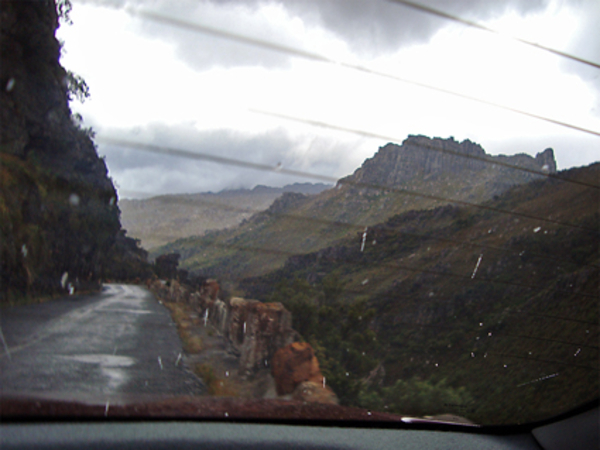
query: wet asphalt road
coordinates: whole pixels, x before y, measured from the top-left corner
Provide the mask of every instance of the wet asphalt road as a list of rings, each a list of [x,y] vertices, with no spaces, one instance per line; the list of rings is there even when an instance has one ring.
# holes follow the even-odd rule
[[[113,284],[104,286],[102,293],[95,295],[67,297],[41,304],[0,309],[0,325],[6,346],[0,340],[0,388],[2,396],[22,396],[83,401],[87,403],[123,403],[143,398],[202,394],[205,390],[201,382],[183,365],[181,343],[169,313],[146,289],[139,286]]]

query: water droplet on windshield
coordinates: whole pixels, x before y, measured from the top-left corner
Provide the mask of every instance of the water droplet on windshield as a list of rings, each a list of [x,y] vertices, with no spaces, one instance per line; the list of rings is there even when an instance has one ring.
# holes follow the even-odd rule
[[[479,325],[481,328],[483,325],[483,323],[480,322]]]
[[[507,368],[507,366],[508,365],[504,364],[504,368]]]
[[[480,254],[479,258],[478,259],[475,267],[471,277],[473,279],[475,276],[480,265],[483,255],[484,254]]]
[[[228,412],[225,412],[224,415],[225,417],[229,417],[229,416]]]
[[[8,92],[12,91],[15,85],[15,79],[11,77],[8,81],[5,88],[6,92]]]
[[[489,332],[488,335],[490,338],[492,336],[492,332]]]
[[[369,416],[373,415],[372,414],[370,410],[368,411],[367,412],[368,417]]]
[[[228,377],[229,375],[229,371],[225,371],[225,377]]]
[[[327,387],[326,386],[326,379],[324,376],[322,382],[323,388]]]
[[[362,236],[362,239],[360,251],[363,252],[364,250],[366,240],[367,236],[367,233],[368,227],[365,227],[365,229]]]
[[[66,285],[68,278],[68,272],[64,272],[61,278],[60,282],[63,289],[67,286]]]
[[[537,227],[535,228],[534,228],[533,232],[536,233],[538,233],[541,229],[541,227]]]
[[[21,252],[23,256],[23,257],[27,257],[28,251],[26,244],[23,244],[21,248]]]
[[[204,327],[206,327],[209,313],[208,307],[205,311],[204,317],[203,321],[204,319]]]
[[[471,353],[471,357],[475,357],[475,355],[472,351]]]
[[[15,80],[14,78],[10,78],[6,84],[6,92],[8,92],[12,91],[15,86]]]
[[[69,203],[73,206],[78,206],[80,202],[80,198],[77,194],[73,193],[69,196]]]
[[[369,281],[368,277],[367,279],[364,279],[361,283],[363,286],[367,284]]]
[[[158,356],[158,363],[159,365],[161,370],[163,370],[163,366],[162,361],[160,356]]]
[[[574,355],[575,357],[580,353],[581,349],[582,348],[578,348],[578,349]]]

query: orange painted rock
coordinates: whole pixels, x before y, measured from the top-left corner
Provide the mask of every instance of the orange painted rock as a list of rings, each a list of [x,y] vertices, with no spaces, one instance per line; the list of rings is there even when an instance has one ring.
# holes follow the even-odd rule
[[[319,384],[323,384],[323,377],[321,373],[317,359],[311,346],[307,343],[296,342],[281,348],[274,354],[271,365],[271,371],[274,378],[278,395],[292,394],[298,385],[307,381],[311,381]]]

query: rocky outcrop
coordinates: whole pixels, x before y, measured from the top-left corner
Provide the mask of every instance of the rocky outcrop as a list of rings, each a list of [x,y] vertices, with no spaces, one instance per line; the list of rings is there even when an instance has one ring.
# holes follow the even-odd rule
[[[320,370],[318,361],[310,344],[306,343],[296,342],[278,350],[273,359],[271,369],[272,374],[275,380],[278,395],[284,395],[293,393],[296,388],[300,383],[308,381],[323,384],[323,376]]]
[[[318,361],[310,344],[306,343],[296,342],[281,348],[275,353],[272,361],[271,372],[274,378],[278,395],[285,395],[292,394],[293,399],[309,402],[313,402],[337,404],[337,398],[331,389],[326,386],[326,381],[321,372]]]
[[[421,136],[410,136],[400,145],[389,143],[380,149],[374,156],[366,160],[354,174],[339,181],[340,184],[361,184],[396,187],[402,186],[415,177],[421,178],[445,175],[459,175],[467,171],[479,172],[488,170],[510,175],[514,184],[529,182],[540,176],[505,166],[510,165],[545,173],[556,173],[556,164],[552,148],[548,149],[534,157],[523,154],[511,156],[492,156],[487,154],[480,145],[468,140],[457,142],[454,138],[444,139]]]
[[[147,286],[161,299],[168,302],[187,303],[197,310],[201,323],[215,327],[227,341],[230,352],[238,356],[239,360],[238,372],[243,379],[270,368],[278,395],[287,395],[296,400],[315,403],[338,404],[337,397],[330,387],[326,386],[326,380],[321,372],[318,361],[310,344],[298,342],[301,336],[292,328],[292,314],[279,303],[267,303],[239,298],[232,298],[224,301],[215,297],[219,290],[217,280],[207,280],[201,290],[194,292],[189,288],[175,280],[167,281],[156,279],[147,281]]]
[[[292,317],[290,312],[279,303],[264,303],[254,300],[248,300],[240,298],[234,298],[224,301],[203,295],[198,303],[199,315],[204,320],[211,323],[228,341],[231,351],[239,357],[239,369],[241,374],[248,376],[260,369],[270,367],[272,358],[278,349],[299,340],[299,336],[292,328]]]
[[[1,266],[0,301],[14,297],[45,295],[63,291],[69,283],[96,286],[102,276],[106,275],[111,251],[115,246],[120,227],[116,191],[108,175],[104,160],[98,157],[90,132],[79,127],[71,113],[68,102],[71,96],[81,94],[82,81],[65,71],[59,64],[60,45],[54,35],[59,22],[54,1],[2,1],[0,17],[0,261]],[[60,283],[66,273],[68,283]]]

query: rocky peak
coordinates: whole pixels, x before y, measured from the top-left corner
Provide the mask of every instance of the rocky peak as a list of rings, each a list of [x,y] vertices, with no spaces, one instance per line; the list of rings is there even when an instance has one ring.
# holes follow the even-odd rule
[[[373,157],[366,160],[360,168],[356,170],[354,174],[341,180],[341,184],[359,183],[389,186],[402,186],[414,178],[422,178],[434,179],[439,176],[446,175],[459,175],[465,171],[478,172],[494,169],[501,172],[514,169],[490,163],[495,161],[550,173],[556,173],[556,164],[552,149],[547,149],[534,158],[528,155],[523,154],[512,156],[489,156],[480,145],[469,140],[458,142],[452,137],[445,139],[411,135],[400,145],[389,143],[379,149]],[[531,181],[525,172],[517,172],[517,175],[523,178],[523,182]]]

